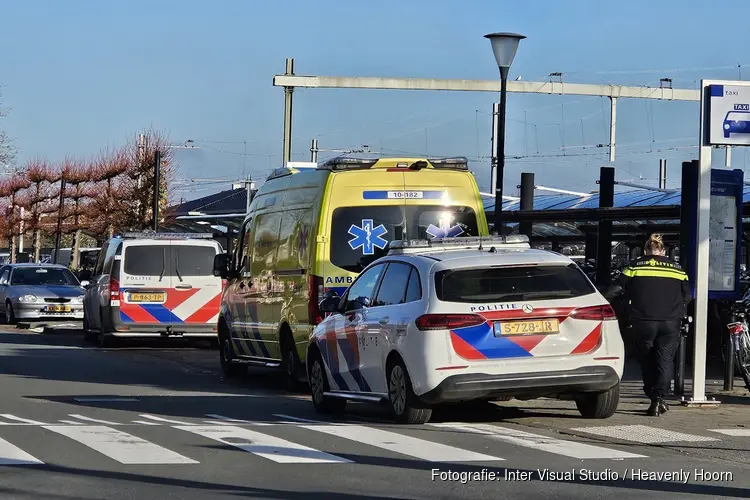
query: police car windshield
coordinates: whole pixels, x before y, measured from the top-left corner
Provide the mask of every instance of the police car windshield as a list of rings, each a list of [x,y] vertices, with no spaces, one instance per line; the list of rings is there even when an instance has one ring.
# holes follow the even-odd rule
[[[358,273],[373,261],[385,255],[388,242],[401,239],[430,239],[434,238],[478,236],[478,227],[476,213],[469,207],[454,206],[450,207],[425,205],[419,206],[371,206],[343,207],[335,209],[332,213],[330,262],[338,267],[348,271]]]
[[[435,277],[436,293],[439,300],[449,302],[479,303],[484,302],[498,302],[522,300],[543,300],[559,298],[571,298],[595,293],[595,288],[575,264],[570,265],[548,265],[448,270],[436,273]]]

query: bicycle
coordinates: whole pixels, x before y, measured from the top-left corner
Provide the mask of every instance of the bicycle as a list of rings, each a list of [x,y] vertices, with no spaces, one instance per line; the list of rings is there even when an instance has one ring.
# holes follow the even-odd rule
[[[727,325],[729,336],[733,346],[734,358],[735,365],[740,373],[745,383],[746,388],[750,391],[750,330],[747,319],[747,307],[743,301],[735,301],[730,308],[730,314],[734,320]]]

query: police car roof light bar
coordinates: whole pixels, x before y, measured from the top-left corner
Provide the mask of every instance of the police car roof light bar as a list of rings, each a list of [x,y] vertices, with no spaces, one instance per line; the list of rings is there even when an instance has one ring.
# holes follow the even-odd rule
[[[430,240],[395,240],[390,242],[388,248],[389,253],[399,253],[410,250],[429,249],[453,249],[464,248],[469,249],[483,247],[490,248],[494,246],[511,246],[529,248],[529,238],[525,235],[508,235],[506,236],[470,237],[442,238],[437,238]]]
[[[159,239],[163,240],[174,239],[213,239],[215,236],[211,233],[167,233],[145,232],[128,232],[123,234],[119,237],[126,239]]]

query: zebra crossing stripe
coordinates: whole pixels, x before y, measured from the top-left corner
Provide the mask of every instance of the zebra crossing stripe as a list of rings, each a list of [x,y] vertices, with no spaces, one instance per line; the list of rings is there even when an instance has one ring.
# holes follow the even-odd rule
[[[313,431],[320,432],[394,452],[404,455],[432,462],[464,462],[487,461],[501,461],[505,459],[462,449],[384,430],[360,425],[303,425],[302,428]]]
[[[37,465],[45,463],[32,456],[4,439],[0,438],[0,465]]]
[[[735,437],[745,437],[750,436],[750,429],[746,428],[734,428],[732,429],[709,429],[709,432],[713,432]]]
[[[107,425],[122,425],[115,422],[93,418],[78,414],[69,414],[70,417],[80,420]]]
[[[193,433],[229,446],[234,447],[278,463],[352,463],[350,460],[279,438],[248,429],[235,426],[191,426],[177,426],[173,428]]]
[[[18,423],[22,423],[30,425],[46,425],[42,422],[29,419],[18,417],[11,414],[0,414],[0,416],[6,419],[15,422],[11,424],[5,423],[2,424],[7,425],[18,425]]]
[[[43,428],[74,440],[122,464],[133,465],[182,464],[197,464],[198,462],[163,447],[119,430],[104,426],[77,426],[51,425]]]
[[[519,446],[578,459],[611,459],[646,458],[646,456],[572,441],[557,439],[513,429],[506,428],[488,424],[446,423],[436,423],[427,425],[458,431],[484,435],[492,439],[507,442]]]
[[[175,424],[182,425],[190,425],[190,423],[182,421],[164,418],[162,417],[146,414],[141,414],[140,417],[151,420],[159,422]]]

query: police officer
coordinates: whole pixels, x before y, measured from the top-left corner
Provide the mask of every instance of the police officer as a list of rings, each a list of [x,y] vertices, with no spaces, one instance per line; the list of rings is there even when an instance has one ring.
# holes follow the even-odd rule
[[[628,308],[637,356],[641,366],[643,381],[643,390],[651,400],[651,404],[646,413],[650,416],[658,416],[669,410],[664,401],[669,391],[674,365],[675,353],[679,343],[681,321],[685,317],[687,304],[692,298],[687,275],[678,263],[665,256],[665,249],[661,236],[653,234],[644,246],[644,255],[632,262],[622,273],[617,282],[629,303]]]

